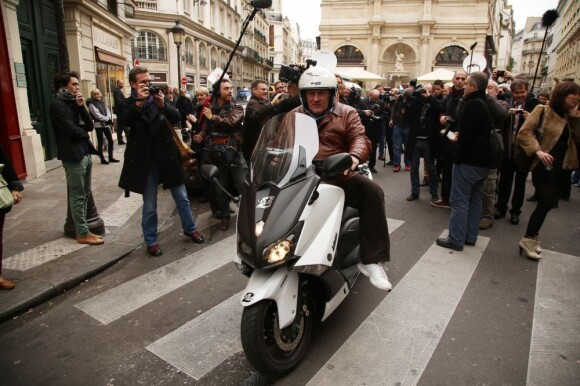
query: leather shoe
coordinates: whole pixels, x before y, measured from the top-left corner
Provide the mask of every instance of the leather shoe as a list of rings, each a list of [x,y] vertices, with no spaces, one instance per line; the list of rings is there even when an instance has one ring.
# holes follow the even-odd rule
[[[110,163],[105,159],[105,158],[101,158],[101,164],[105,164],[106,165]]]
[[[118,144],[120,145],[124,145],[127,143],[123,141],[119,141]]]
[[[526,199],[526,201],[530,202],[534,202],[538,201],[538,199],[535,194],[531,196]]]
[[[465,245],[470,246],[475,246],[476,242],[471,242],[465,241]]]
[[[117,163],[121,161],[113,158],[109,158],[109,162],[112,163]]]
[[[104,240],[103,238],[92,233],[88,233],[87,235],[83,236],[77,236],[76,239],[78,243],[82,244],[95,245],[99,245],[104,244]]]
[[[4,279],[0,278],[0,289],[8,290],[12,290],[15,286],[14,282]]]
[[[520,220],[518,214],[511,214],[509,222],[513,225],[518,225]]]
[[[229,229],[229,218],[222,218],[220,222],[220,229],[223,231],[225,231]]]
[[[149,254],[150,255],[154,257],[158,257],[163,255],[163,253],[159,245],[157,244],[153,244],[155,245],[147,246],[147,251]]]
[[[463,249],[463,247],[452,244],[449,238],[437,238],[436,240],[436,244],[442,247],[452,249],[458,251],[462,251]]]
[[[184,232],[184,235],[190,238],[194,243],[201,244],[205,243],[205,240],[203,236],[196,230],[191,233]]]
[[[377,169],[373,167],[369,168],[369,170],[373,173],[378,173]]]
[[[418,199],[418,195],[410,194],[412,195],[410,195],[405,199],[408,201],[413,201]]]
[[[493,214],[494,219],[500,219],[504,217],[505,217],[506,213],[504,212],[502,212],[496,208],[495,210],[494,208],[494,216]]]

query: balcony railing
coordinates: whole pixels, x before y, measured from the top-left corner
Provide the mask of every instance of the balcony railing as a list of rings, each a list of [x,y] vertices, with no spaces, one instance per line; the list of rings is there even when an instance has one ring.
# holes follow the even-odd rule
[[[139,9],[152,10],[157,10],[158,6],[158,1],[156,0],[137,0],[136,2],[138,6]]]

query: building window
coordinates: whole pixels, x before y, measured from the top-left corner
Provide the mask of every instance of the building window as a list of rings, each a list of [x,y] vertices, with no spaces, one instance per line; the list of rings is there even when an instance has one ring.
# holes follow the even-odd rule
[[[205,68],[207,68],[207,48],[204,46],[200,46],[199,53],[199,59],[200,67]]]
[[[131,45],[133,58],[145,60],[166,61],[166,51],[164,42],[156,33],[148,31],[140,31],[138,37],[133,39]]]
[[[195,52],[193,42],[188,37],[185,42],[185,46],[184,59],[186,64],[189,65],[193,65],[195,57],[194,52]]]

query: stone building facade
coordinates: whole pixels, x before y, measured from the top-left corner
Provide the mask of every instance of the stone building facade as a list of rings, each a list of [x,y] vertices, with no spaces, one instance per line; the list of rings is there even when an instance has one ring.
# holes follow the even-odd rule
[[[470,46],[477,42],[474,52],[486,56],[488,65],[492,65],[499,41],[499,34],[492,29],[497,0],[471,0],[467,1],[447,0],[420,0],[402,1],[396,0],[348,1],[322,0],[322,15],[320,27],[320,49],[335,52],[338,58],[338,65],[360,67],[385,78],[384,84],[392,87],[407,83],[411,79],[439,68],[454,70],[462,68],[462,62],[470,52]]]

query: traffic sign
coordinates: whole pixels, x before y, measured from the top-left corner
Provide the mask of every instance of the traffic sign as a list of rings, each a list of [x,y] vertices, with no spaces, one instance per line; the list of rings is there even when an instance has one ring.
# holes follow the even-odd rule
[[[138,59],[134,59],[134,63],[133,61],[134,67],[139,67],[140,65],[140,63]]]
[[[186,85],[188,82],[187,77],[182,77],[181,79],[181,83],[182,85]]]

